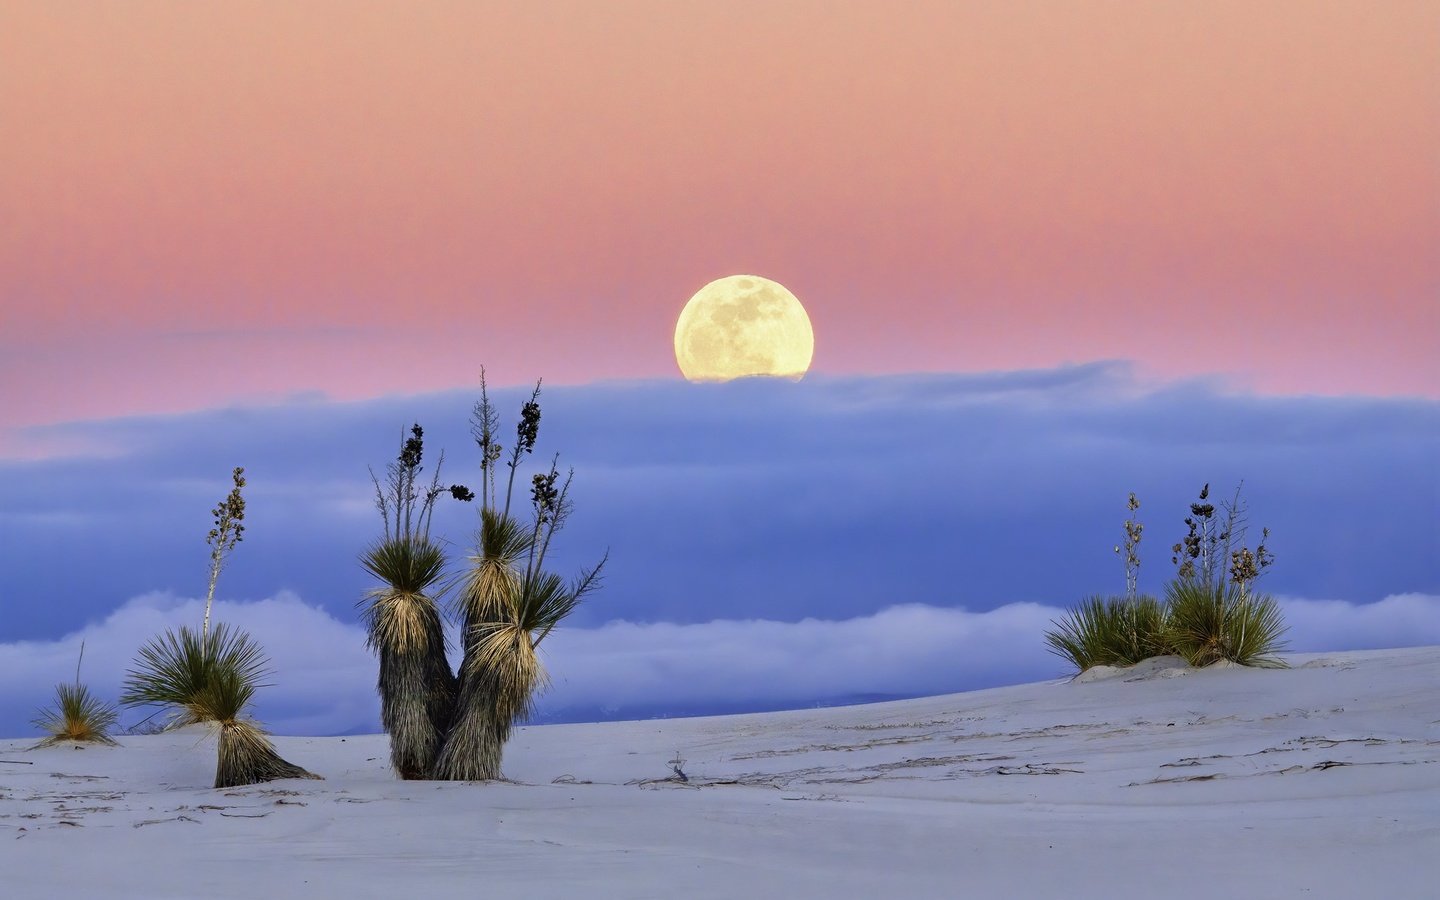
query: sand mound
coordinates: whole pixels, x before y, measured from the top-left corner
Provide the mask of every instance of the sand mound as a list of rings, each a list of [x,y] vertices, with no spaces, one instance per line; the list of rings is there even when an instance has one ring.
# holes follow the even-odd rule
[[[1159,656],[1144,660],[1134,666],[1120,667],[1103,665],[1091,667],[1078,675],[1071,681],[1075,683],[1086,683],[1121,678],[1127,681],[1140,681],[1158,678],[1171,678],[1189,674],[1191,667],[1183,658],[1176,656]]]

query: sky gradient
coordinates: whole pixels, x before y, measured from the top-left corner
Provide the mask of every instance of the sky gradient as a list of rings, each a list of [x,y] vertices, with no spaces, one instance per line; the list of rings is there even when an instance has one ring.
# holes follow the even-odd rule
[[[58,4],[2,0],[0,25],[0,431],[43,422],[179,410],[316,390],[341,399],[473,385],[481,360],[512,384],[539,367],[555,382],[674,375],[669,333],[687,297],[710,279],[743,271],[778,279],[806,302],[817,333],[816,371],[833,374],[992,370],[1124,358],[1158,378],[1215,372],[1262,392],[1440,396],[1435,356],[1440,271],[1440,7],[1428,2],[997,3],[637,2],[194,4],[158,2]]]

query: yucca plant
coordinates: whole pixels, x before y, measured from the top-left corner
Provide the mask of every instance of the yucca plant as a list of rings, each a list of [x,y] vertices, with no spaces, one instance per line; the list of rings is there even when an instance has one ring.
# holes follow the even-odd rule
[[[488,397],[482,371],[481,396],[473,418],[473,433],[481,453],[481,527],[477,546],[456,599],[456,615],[461,620],[464,645],[455,715],[451,730],[436,762],[435,777],[450,780],[487,780],[501,777],[502,752],[514,726],[532,713],[534,698],[546,679],[536,649],[598,583],[605,559],[570,584],[544,568],[550,543],[570,513],[569,488],[573,472],[561,484],[554,459],[548,471],[532,478],[530,522],[522,522],[510,514],[516,471],[524,457],[534,452],[540,419],[539,384],[523,407],[507,463],[509,470],[503,498],[496,488],[496,473],[503,452],[497,439],[498,417]]]
[[[480,402],[475,406],[473,435],[481,452],[481,526],[468,569],[460,577],[452,608],[461,628],[463,656],[457,677],[450,672],[437,600],[445,593],[444,554],[428,536],[435,500],[446,492],[463,501],[476,496],[462,485],[440,486],[438,468],[427,489],[419,485],[424,433],[415,425],[383,484],[372,472],[385,538],[362,556],[362,565],[383,584],[369,592],[365,612],[370,644],[379,656],[383,725],[391,737],[392,763],[402,778],[432,777],[443,780],[487,780],[499,778],[503,746],[515,724],[531,714],[533,699],[545,677],[535,649],[598,583],[603,561],[571,584],[544,570],[546,552],[569,512],[569,479],[559,486],[556,465],[532,478],[532,519],[525,523],[510,514],[516,473],[523,460],[534,451],[540,417],[539,384],[522,408],[502,496],[495,482],[503,451],[497,439],[498,416],[489,399],[482,368]]]
[[[36,749],[66,742],[94,743],[115,746],[119,743],[108,734],[118,721],[118,711],[116,707],[99,699],[80,681],[80,670],[85,646],[82,640],[74,682],[70,684],[61,683],[56,686],[56,698],[54,707],[37,711],[37,717],[31,722],[48,736],[35,745]]]
[[[1082,601],[1075,609],[1054,623],[1056,629],[1045,634],[1050,651],[1073,663],[1080,672],[1097,665],[1129,666],[1149,657],[1172,653],[1166,622],[1166,610],[1155,598],[1147,596],[1102,598],[1097,596]]]
[[[1050,651],[1069,661],[1081,672],[1095,665],[1132,665],[1146,658],[1170,653],[1165,626],[1166,610],[1155,598],[1138,594],[1138,578],[1140,563],[1139,547],[1143,536],[1143,526],[1133,516],[1141,506],[1133,491],[1128,497],[1126,508],[1131,515],[1124,523],[1124,544],[1115,546],[1114,552],[1123,558],[1126,575],[1126,593],[1124,597],[1089,597],[1058,621],[1054,621],[1055,630],[1047,632],[1045,636]]]
[[[1284,625],[1278,605],[1270,597],[1254,593],[1251,586],[1275,560],[1267,545],[1269,529],[1262,529],[1262,540],[1253,551],[1243,545],[1249,516],[1238,486],[1231,502],[1222,502],[1223,520],[1215,520],[1216,506],[1209,501],[1210,485],[1203,486],[1185,521],[1189,533],[1171,548],[1177,576],[1167,585],[1165,603],[1136,594],[1142,526],[1132,518],[1125,522],[1124,558],[1126,565],[1127,595],[1124,599],[1091,597],[1054,624],[1056,629],[1045,634],[1049,649],[1083,670],[1095,665],[1130,665],[1155,655],[1177,654],[1193,665],[1202,666],[1223,660],[1251,666],[1284,666],[1276,654],[1283,646]],[[1126,507],[1132,514],[1140,508],[1133,492]]]
[[[1283,667],[1284,663],[1276,655],[1284,646],[1283,636],[1285,629],[1278,604],[1269,596],[1246,591],[1242,585],[1227,582],[1210,587],[1194,579],[1173,581],[1167,588],[1168,634],[1176,652],[1194,666],[1203,666],[1223,660],[1248,666]]]
[[[397,459],[388,465],[385,484],[371,472],[376,489],[376,503],[384,523],[384,537],[361,556],[362,567],[380,582],[363,600],[368,644],[378,655],[382,725],[391,739],[391,764],[402,779],[428,778],[451,721],[457,686],[446,656],[443,626],[438,600],[443,591],[444,551],[428,537],[435,501],[445,492],[463,501],[474,497],[462,484],[441,488],[439,478],[443,455],[427,488],[418,481],[423,459],[423,431],[417,423],[403,442]]]
[[[117,724],[118,712],[116,708],[93,695],[85,685],[79,683],[69,684],[57,684],[55,706],[39,713],[33,724],[49,735],[36,745],[37,748],[68,742],[95,743],[114,746],[119,743],[107,733]]]
[[[214,723],[218,729],[219,746],[215,788],[230,787],[287,778],[316,778],[320,777],[280,758],[259,724],[246,713],[262,678],[267,674],[265,657],[259,645],[246,633],[216,622],[206,635],[186,627],[164,633],[141,648],[136,666],[128,672],[121,704],[128,706],[157,705],[168,711],[171,727],[200,723]]]
[[[1244,545],[1248,524],[1248,508],[1241,496],[1242,482],[1229,502],[1222,502],[1223,522],[1212,526],[1215,509],[1208,501],[1209,485],[1202,487],[1198,503],[1191,504],[1187,536],[1173,547],[1177,573],[1166,589],[1170,638],[1177,651],[1193,665],[1202,666],[1223,660],[1249,666],[1279,667],[1285,665],[1276,655],[1282,647],[1285,628],[1279,608],[1271,597],[1253,592],[1253,584],[1274,563],[1274,556],[1267,547],[1270,531],[1263,528],[1261,541],[1253,551]]]

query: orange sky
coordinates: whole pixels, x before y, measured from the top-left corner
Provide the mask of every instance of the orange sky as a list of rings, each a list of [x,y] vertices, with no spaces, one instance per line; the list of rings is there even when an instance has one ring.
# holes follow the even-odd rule
[[[482,360],[504,382],[677,375],[669,344],[675,316],[694,289],[722,274],[753,272],[784,282],[806,303],[816,330],[816,370],[830,374],[1007,368],[1126,357],[1158,377],[1216,372],[1261,391],[1440,395],[1440,6],[1433,2],[785,2],[64,3],[0,1],[0,429],[85,416],[182,409],[303,390],[350,397],[472,384]]]

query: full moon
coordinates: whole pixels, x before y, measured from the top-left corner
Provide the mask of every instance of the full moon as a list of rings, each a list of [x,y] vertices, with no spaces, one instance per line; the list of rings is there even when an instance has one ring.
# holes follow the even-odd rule
[[[800,380],[810,368],[814,346],[813,330],[803,305],[788,289],[773,281],[754,275],[733,275],[710,282],[691,297],[680,314],[674,336],[675,357],[684,377],[691,382],[724,381],[750,376],[771,376]]]

